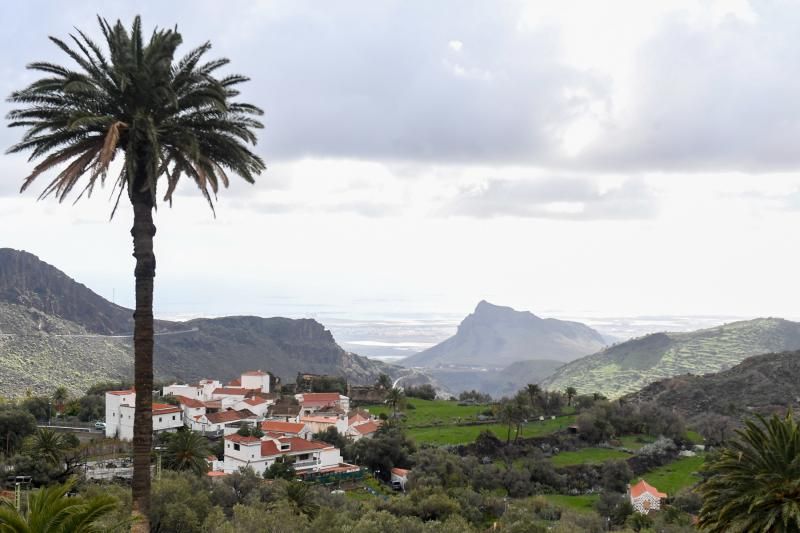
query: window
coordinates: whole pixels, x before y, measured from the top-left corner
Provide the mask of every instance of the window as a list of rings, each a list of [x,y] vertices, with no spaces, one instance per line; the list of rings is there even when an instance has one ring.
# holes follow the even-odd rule
[[[158,422],[162,422],[162,417],[159,417],[158,420]]]
[[[172,417],[172,420],[176,420],[176,416],[174,414]]]
[[[234,443],[234,450],[239,451],[240,449],[240,445],[238,443]]]

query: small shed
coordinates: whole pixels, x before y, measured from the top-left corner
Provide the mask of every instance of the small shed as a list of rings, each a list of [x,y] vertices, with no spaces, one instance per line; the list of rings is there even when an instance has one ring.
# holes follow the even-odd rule
[[[399,468],[391,468],[391,483],[393,487],[399,487],[399,489],[405,491],[406,484],[408,480],[408,475],[411,470]]]

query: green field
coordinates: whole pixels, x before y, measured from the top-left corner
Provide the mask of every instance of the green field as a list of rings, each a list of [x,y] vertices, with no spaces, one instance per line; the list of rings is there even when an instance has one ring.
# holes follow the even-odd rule
[[[659,490],[666,493],[671,496],[680,489],[691,486],[700,481],[700,477],[694,474],[699,471],[704,461],[704,457],[701,453],[696,456],[681,458],[667,465],[660,467],[649,472],[642,476],[649,484],[654,486]],[[633,482],[637,482],[642,478],[638,478]]]
[[[646,435],[625,435],[618,439],[623,447],[630,450],[638,450],[643,446],[648,443],[654,442],[656,440],[655,437],[650,436]]]
[[[558,467],[568,466],[582,464],[599,464],[609,460],[621,459],[623,460],[628,458],[632,455],[619,450],[606,448],[584,448],[576,451],[563,452],[553,456],[551,460],[554,465]]]
[[[563,508],[585,513],[593,512],[595,503],[599,497],[597,494],[572,496],[555,494],[548,494],[542,496],[553,504]]]
[[[477,421],[477,416],[492,406],[486,405],[459,406],[457,402],[445,400],[424,400],[411,398],[407,400],[407,404],[413,405],[415,409],[404,408],[397,411],[406,414],[406,423],[408,427],[440,425],[451,425],[466,422]],[[371,413],[377,415],[382,413],[390,415],[392,411],[391,407],[381,404],[363,406]]]
[[[495,424],[461,425],[455,425],[431,427],[412,427],[408,429],[408,434],[419,443],[446,444],[464,444],[473,442],[481,431],[489,430],[502,441],[506,441],[508,429],[506,425],[494,423]],[[555,420],[536,421],[522,426],[520,437],[526,438],[547,435],[565,428],[574,422],[574,416],[560,417]],[[515,428],[512,428],[511,439],[515,437]]]
[[[412,404],[414,409],[403,408],[402,412],[406,415],[405,422],[409,435],[419,443],[446,444],[464,444],[473,442],[481,431],[488,430],[492,432],[500,439],[506,441],[508,426],[496,423],[476,424],[478,415],[492,407],[487,405],[460,406],[456,401],[409,399],[407,403]],[[520,437],[532,437],[546,435],[565,428],[575,422],[575,415],[559,417],[555,420],[535,421],[522,426]],[[375,404],[363,407],[373,414],[391,414],[391,408],[385,405]],[[512,428],[511,439],[516,437],[516,428]]]

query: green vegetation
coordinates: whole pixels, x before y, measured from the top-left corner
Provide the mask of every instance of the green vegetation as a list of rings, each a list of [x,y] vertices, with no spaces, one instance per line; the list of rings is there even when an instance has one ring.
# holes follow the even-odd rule
[[[630,454],[619,450],[607,448],[584,448],[579,450],[560,453],[550,458],[554,465],[560,467],[581,464],[599,464],[609,460],[630,458]]]
[[[482,424],[440,427],[416,428],[409,428],[408,435],[419,443],[427,443],[440,445],[453,444],[462,444],[473,442],[480,432],[487,430],[504,439],[508,428],[502,424]],[[540,422],[532,422],[521,426],[520,438],[527,438],[547,435],[563,429],[574,423],[574,416],[568,416]],[[512,440],[515,435],[515,430],[512,430]]]
[[[631,435],[626,435],[619,438],[620,443],[622,447],[631,450],[637,450],[646,444],[654,442],[656,440],[653,436],[638,434]]]
[[[684,457],[666,465],[655,469],[634,480],[634,483],[643,478],[650,484],[671,496],[679,490],[683,488],[693,486],[701,480],[698,474],[703,464],[705,457],[703,453],[692,457]]]
[[[468,421],[476,421],[478,415],[491,407],[487,405],[458,405],[457,401],[439,400],[427,400],[412,398],[405,400],[406,409],[397,409],[406,415],[405,421],[408,428],[441,425],[453,425]],[[371,414],[378,415],[382,414],[391,415],[392,409],[390,405],[374,404],[364,406]],[[413,404],[413,408],[408,407]]]
[[[542,495],[547,500],[557,506],[573,510],[584,513],[590,513],[594,512],[594,506],[600,496],[595,494],[589,495],[580,495],[574,496],[554,494]]]

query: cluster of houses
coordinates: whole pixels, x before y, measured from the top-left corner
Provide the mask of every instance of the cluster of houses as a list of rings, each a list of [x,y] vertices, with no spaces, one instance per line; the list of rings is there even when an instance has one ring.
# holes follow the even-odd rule
[[[172,432],[184,427],[210,437],[224,439],[224,461],[212,461],[212,476],[235,472],[246,466],[261,474],[277,461],[291,460],[297,475],[357,472],[357,466],[344,463],[339,449],[324,442],[313,440],[312,435],[325,432],[331,427],[352,440],[373,437],[381,423],[366,412],[351,410],[349,397],[336,393],[300,393],[288,398],[281,398],[271,388],[271,374],[260,371],[249,371],[225,385],[217,380],[204,379],[195,384],[173,384],[163,388],[162,396],[175,398],[173,403],[153,403],[153,433]],[[106,392],[106,437],[132,441],[136,392],[132,389]],[[263,437],[243,436],[239,430],[245,426],[261,429]]]

